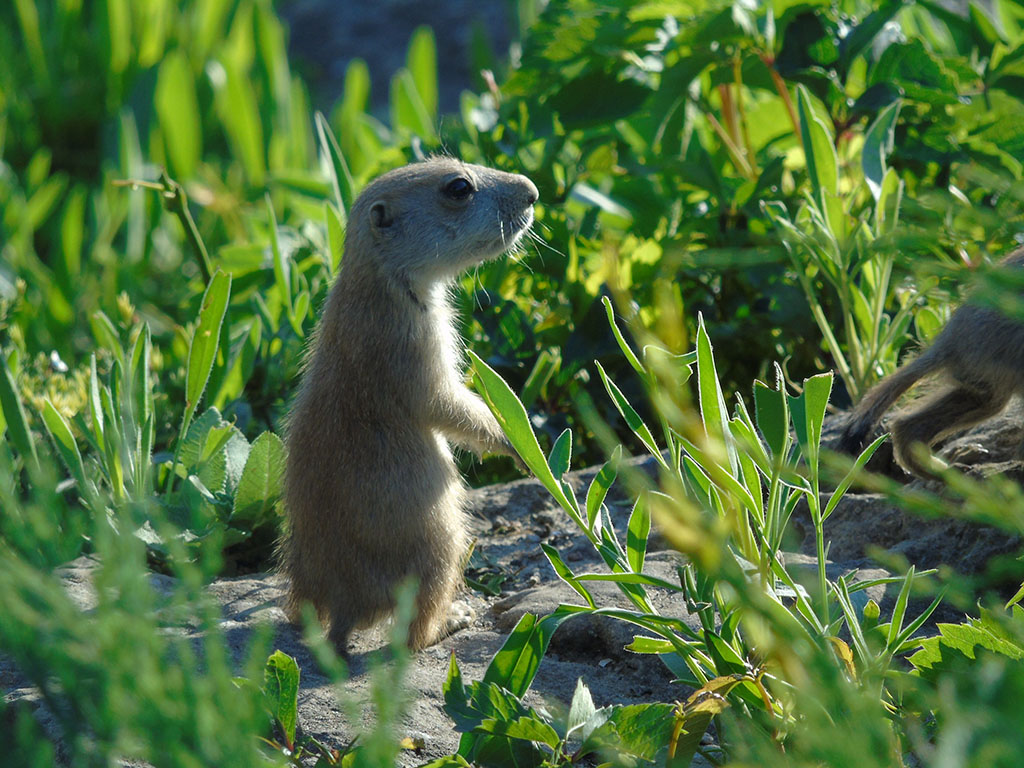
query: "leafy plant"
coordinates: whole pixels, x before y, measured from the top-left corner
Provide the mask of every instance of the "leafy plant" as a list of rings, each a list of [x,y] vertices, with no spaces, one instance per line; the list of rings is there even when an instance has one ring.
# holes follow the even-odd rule
[[[575,574],[553,546],[543,548],[555,572],[580,595],[583,605],[561,607],[552,616],[516,629],[524,638],[507,642],[511,661],[492,663],[515,696],[524,694],[551,632],[565,619],[580,614],[602,615],[629,622],[645,630],[627,649],[640,653],[658,654],[679,680],[701,690],[709,686],[770,730],[796,728],[800,718],[787,681],[775,667],[779,644],[797,642],[850,674],[848,683],[876,700],[876,718],[893,695],[883,683],[896,658],[916,645],[914,637],[940,600],[909,621],[906,611],[912,587],[921,577],[912,569],[904,576],[864,582],[853,574],[827,579],[824,523],[882,439],[869,446],[824,504],[818,487],[821,429],[831,385],[830,373],[806,380],[800,396],[788,396],[779,381],[775,389],[759,382],[755,386],[756,423],[740,398],[731,417],[727,414],[709,338],[700,322],[695,353],[680,360],[654,345],[645,346],[642,360],[625,341],[606,302],[609,318],[625,356],[643,378],[654,383],[666,449],[661,449],[645,422],[599,365],[606,388],[622,417],[658,464],[662,490],[651,488],[644,475],[628,477],[636,496],[623,544],[603,501],[615,476],[614,463],[608,463],[591,484],[583,507],[565,480],[571,449],[571,435],[565,432],[546,457],[540,449],[524,408],[506,383],[478,357],[473,356],[474,383],[528,467],[600,553],[610,572]],[[816,574],[802,573],[786,566],[782,544],[791,513],[801,499],[808,505],[817,543]],[[659,520],[663,535],[690,560],[679,568],[678,584],[644,574],[643,570],[651,519]],[[677,617],[660,615],[647,597],[652,586],[679,594],[700,624],[696,630]],[[901,585],[891,618],[879,627],[878,606],[863,598],[863,590],[885,582]],[[629,610],[598,606],[587,585],[594,580],[613,581],[635,607]],[[508,708],[485,712],[508,727],[530,713]],[[695,364],[698,409],[694,415],[683,385]],[[559,755],[563,747],[546,729],[547,740],[531,735]],[[494,695],[474,690],[471,697],[479,708]],[[883,633],[880,645],[865,639],[866,632]],[[466,760],[479,759],[475,752],[459,748]],[[496,682],[491,672],[480,685]],[[839,637],[848,631],[852,646]]]
[[[812,188],[793,219],[780,202],[765,205],[793,259],[796,275],[848,394],[856,401],[877,379],[895,370],[899,351],[906,340],[918,291],[901,286],[895,280],[896,254],[884,245],[884,236],[897,227],[903,183],[885,161],[893,148],[893,137],[900,106],[898,101],[885,108],[866,133],[862,161],[865,182],[871,192],[872,204],[855,216],[853,207],[859,203],[860,191],[856,186],[844,197],[839,193],[840,173],[830,129],[813,113],[808,91],[800,85],[798,103],[801,135]],[[817,280],[828,283],[837,297],[843,323],[835,329],[821,302]],[[902,288],[897,311],[891,317],[886,310],[897,301],[897,288]]]

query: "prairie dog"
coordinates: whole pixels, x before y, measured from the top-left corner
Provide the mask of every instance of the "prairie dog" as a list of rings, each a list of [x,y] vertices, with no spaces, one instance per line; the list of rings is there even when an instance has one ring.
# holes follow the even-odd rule
[[[858,453],[882,416],[901,395],[922,377],[943,371],[951,381],[893,420],[891,431],[895,456],[900,465],[917,476],[926,477],[931,473],[913,457],[911,446],[919,442],[928,447],[952,433],[980,422],[1001,412],[1015,393],[1024,393],[1024,321],[1012,319],[992,309],[967,303],[958,308],[930,348],[883,380],[868,392],[852,413],[841,436],[837,449],[849,453]],[[1001,260],[1004,266],[1024,269],[1024,247]]]
[[[469,545],[464,515],[466,493],[448,442],[476,451],[516,455],[482,399],[464,386],[463,351],[448,294],[459,273],[511,250],[532,225],[537,189],[528,178],[438,156],[384,174],[365,188],[350,210],[341,271],[326,300],[287,426],[288,455],[284,495],[288,524],[279,552],[280,568],[291,579],[285,612],[297,622],[302,604],[310,602],[329,629],[328,639],[344,654],[351,629],[371,626],[391,613],[396,583],[411,576],[418,581],[417,613],[410,627],[409,646],[420,649],[440,639]]]

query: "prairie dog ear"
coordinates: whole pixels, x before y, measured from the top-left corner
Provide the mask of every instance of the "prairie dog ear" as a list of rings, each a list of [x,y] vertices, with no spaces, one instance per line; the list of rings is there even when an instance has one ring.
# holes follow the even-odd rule
[[[370,216],[370,221],[373,232],[378,235],[385,235],[394,222],[392,206],[386,201],[382,200],[378,200],[371,205],[369,210]]]

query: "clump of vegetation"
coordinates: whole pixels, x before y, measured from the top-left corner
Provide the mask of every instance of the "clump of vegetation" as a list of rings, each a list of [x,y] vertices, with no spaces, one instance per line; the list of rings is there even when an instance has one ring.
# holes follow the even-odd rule
[[[685,764],[714,720],[719,762],[801,765],[1000,764],[1021,751],[1014,715],[1023,688],[1024,618],[1016,598],[998,606],[985,596],[957,597],[970,620],[919,636],[933,605],[914,614],[909,597],[921,589],[940,595],[944,576],[913,571],[892,578],[900,597],[885,617],[856,577],[827,578],[828,518],[874,446],[822,493],[821,427],[828,407],[847,404],[894,367],[908,340],[930,338],[942,324],[964,271],[1006,251],[1024,229],[1024,15],[1014,0],[953,12],[929,0],[787,4],[519,0],[517,56],[493,60],[483,93],[464,92],[458,115],[439,115],[435,42],[427,28],[412,36],[405,67],[391,79],[387,123],[370,112],[368,67],[353,61],[336,107],[316,114],[286,55],[286,29],[265,0],[20,1],[0,6],[0,500],[0,649],[42,694],[75,765],[134,757],[157,765],[242,764],[317,756],[321,765],[394,762],[387,726],[400,709],[381,684],[380,726],[361,749],[332,751],[294,731],[295,666],[255,637],[240,684],[201,586],[219,574],[267,567],[277,532],[282,443],[277,433],[317,311],[340,264],[347,212],[360,187],[381,172],[435,150],[526,174],[539,186],[538,248],[520,262],[494,262],[466,279],[461,296],[475,379],[528,465],[604,559],[607,573],[577,575],[554,548],[544,549],[553,568],[581,598],[548,617],[524,617],[481,681],[465,681],[453,659],[444,701],[464,740],[447,764],[570,764],[599,757],[626,764]],[[573,615],[609,615],[639,628],[630,651],[659,655],[672,675],[698,691],[678,703],[596,709],[583,685],[563,712],[533,710],[522,701],[554,629]],[[977,482],[949,472],[943,497],[864,479],[910,509],[972,517],[1020,534],[1020,488],[996,478]],[[787,566],[781,547],[796,504],[809,506],[817,544],[816,568],[806,572]],[[54,747],[26,714],[12,712],[0,726],[22,764],[52,764]],[[70,602],[54,569],[85,553],[96,561],[97,608],[86,614]],[[675,583],[643,573],[651,526],[687,557]],[[617,476],[636,501],[626,531],[615,531],[602,503]],[[700,620],[699,630],[653,610],[649,588],[674,591]],[[581,503],[562,479],[571,467],[608,461]],[[646,451],[660,468],[656,484],[625,471],[617,457]],[[597,606],[589,582],[615,581],[633,608]],[[511,464],[493,460],[472,473],[479,481],[511,476]],[[148,587],[152,568],[179,577],[169,596]],[[1015,287],[986,286],[1009,311]],[[187,625],[202,631],[198,645],[174,632]]]

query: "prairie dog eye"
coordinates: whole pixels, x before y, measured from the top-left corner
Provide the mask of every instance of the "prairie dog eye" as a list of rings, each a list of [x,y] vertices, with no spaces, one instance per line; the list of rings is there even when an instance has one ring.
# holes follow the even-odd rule
[[[453,179],[445,184],[442,191],[445,196],[454,200],[464,200],[470,196],[475,190],[473,183],[468,179],[464,177],[458,177]]]

